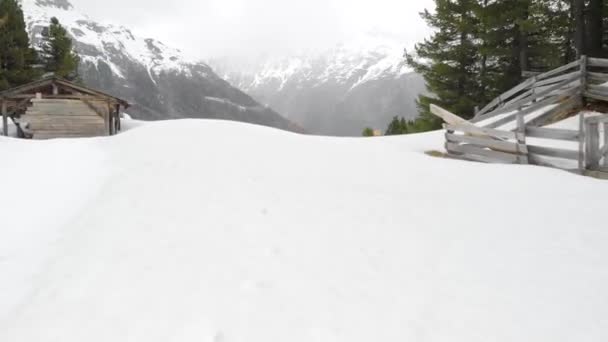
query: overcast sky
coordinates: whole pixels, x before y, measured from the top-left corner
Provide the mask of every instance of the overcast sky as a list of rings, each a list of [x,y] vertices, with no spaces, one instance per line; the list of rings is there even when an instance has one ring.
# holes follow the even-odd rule
[[[287,54],[302,50],[322,49],[364,32],[373,30],[393,34],[406,46],[428,35],[428,29],[418,14],[423,8],[433,8],[433,0],[170,0],[71,0],[75,7],[94,19],[121,24],[133,29],[137,35],[155,38],[182,50],[192,57],[206,58],[241,55],[278,54]]]

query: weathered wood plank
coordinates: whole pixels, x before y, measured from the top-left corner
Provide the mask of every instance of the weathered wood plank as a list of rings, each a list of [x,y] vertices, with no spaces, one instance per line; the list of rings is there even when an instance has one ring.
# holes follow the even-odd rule
[[[477,156],[486,157],[483,161],[491,162],[514,163],[518,163],[518,155],[512,154],[482,148],[472,145],[462,145],[448,142],[446,145],[448,152],[461,154],[465,156],[473,155]]]
[[[46,121],[59,121],[63,120],[68,121],[80,121],[103,122],[103,118],[96,115],[42,115],[44,114],[36,115],[32,115],[28,114],[23,115],[18,119],[21,121],[29,120]]]
[[[587,118],[586,117],[586,122],[589,123],[595,123],[599,124],[602,123],[608,123],[608,115],[606,114],[602,115],[600,115]]]
[[[592,170],[599,168],[599,164],[601,157],[600,153],[599,130],[599,123],[594,121],[586,120],[586,168]]]
[[[518,141],[517,141],[519,145],[517,146],[526,146],[525,128],[525,124],[523,116],[520,112],[517,116],[517,131],[521,137]],[[518,157],[518,162],[521,164],[528,164],[529,162],[528,158],[527,153],[525,154],[520,154]]]
[[[608,85],[598,85],[588,84],[586,89],[591,92],[596,94],[608,96]]]
[[[541,126],[553,123],[561,120],[567,117],[565,116],[576,108],[582,107],[581,96],[577,94],[567,99],[562,102],[556,107],[529,121],[526,125],[533,126]]]
[[[603,138],[604,145],[601,151],[601,155],[602,155],[604,159],[603,166],[604,168],[608,168],[608,122],[604,122],[606,123],[603,123],[604,133],[604,140]]]
[[[608,74],[604,73],[592,72],[588,72],[587,74],[588,80],[597,82],[601,82],[603,83],[608,82]]]
[[[431,103],[430,108],[431,113],[439,117],[445,121],[446,123],[456,125],[468,125],[473,126],[471,123],[455,114],[448,111],[436,105],[432,104]]]
[[[536,88],[546,86],[566,80],[571,79],[580,79],[582,75],[581,71],[578,71],[578,70],[573,72],[557,76],[540,81],[536,82],[533,86],[533,88]]]
[[[550,105],[562,101],[579,92],[579,88],[573,88],[568,90],[562,94],[549,97],[526,108],[520,112],[525,116]],[[517,112],[510,114],[501,119],[489,124],[483,127],[492,128],[496,128],[508,123],[514,121],[518,113],[519,112]]]
[[[513,142],[504,141],[496,140],[488,138],[473,136],[459,135],[454,134],[446,133],[446,141],[454,143],[462,143],[476,145],[481,147],[485,147],[493,149],[497,151],[505,152],[510,153],[527,153],[527,149],[525,145],[521,145],[517,143]]]
[[[544,73],[537,76],[536,77],[536,81],[538,81],[546,79],[564,72],[566,71],[580,66],[581,60],[577,60],[570,63]]]
[[[608,67],[608,59],[596,58],[592,58],[590,57],[587,59],[589,67],[590,66],[599,67]]]
[[[100,129],[105,129],[105,126],[102,124],[96,124],[76,125],[66,124],[68,125],[62,124],[39,124],[33,123],[35,124],[29,124],[28,126],[30,130],[44,131],[47,130],[51,131],[62,130],[74,132],[83,132],[96,131]]]
[[[526,136],[529,137],[548,139],[554,139],[559,140],[572,141],[576,142],[579,141],[579,132],[575,130],[550,128],[534,127],[528,126],[530,127],[526,127]]]
[[[26,115],[30,115],[34,116],[41,115],[49,115],[62,116],[66,115],[85,116],[85,115],[92,116],[101,116],[96,112],[89,108],[83,109],[73,109],[59,110],[61,109],[46,110],[38,108],[33,108],[33,107],[27,110]]]
[[[516,97],[506,102],[503,106],[509,106],[515,103],[524,102],[526,102],[524,100],[529,97],[534,95],[535,91],[535,89],[531,89],[527,91],[522,93]]]
[[[473,135],[481,133],[480,135],[489,136],[499,139],[514,140],[518,139],[518,134],[515,132],[499,130],[485,128],[481,128],[476,126],[472,126],[476,128],[471,128],[471,125],[454,125],[446,124],[444,128],[448,130],[461,132]]]
[[[6,101],[2,100],[1,109],[2,120],[3,126],[3,134],[4,136],[8,136],[8,130],[7,103]]]
[[[492,112],[488,113],[484,116],[483,120],[487,119],[513,111],[524,105],[531,104],[535,100],[549,96],[557,96],[565,94],[570,89],[565,89],[560,92],[561,88],[567,87],[569,85],[580,78],[580,74],[579,76],[571,77],[562,82],[535,93],[530,96],[504,106]],[[557,92],[557,94],[552,94],[553,92]],[[513,115],[513,120],[515,117]],[[509,122],[510,120],[506,121]]]
[[[106,136],[105,132],[101,132],[94,134],[86,134],[72,135],[64,133],[48,132],[35,132],[31,139],[38,140],[61,139],[85,138],[89,138],[102,136]]]
[[[607,101],[608,103],[608,95],[598,94],[588,90],[584,92],[584,97],[596,100],[603,101]]]
[[[529,155],[537,154],[538,155],[559,158],[563,159],[578,160],[579,155],[578,151],[568,150],[564,149],[547,147],[541,146],[532,145],[528,144],[527,146]]]
[[[528,154],[528,157],[530,164],[547,167],[558,168],[562,168],[558,165],[549,157],[536,154]]]
[[[461,127],[462,130],[466,126],[467,131],[469,134],[481,136],[487,136],[489,131],[485,130],[454,114],[438,106],[431,104],[430,108],[432,113],[437,116],[443,119],[447,124]]]
[[[507,91],[499,96],[493,100],[479,111],[476,117],[470,121],[474,123],[485,119],[482,117],[491,110],[500,104],[505,102],[509,100],[509,98],[523,90],[527,88],[532,86],[536,81],[536,77],[526,80],[515,87]]]
[[[585,121],[585,114],[582,110],[579,114],[579,150],[578,161],[579,171],[581,171],[582,172],[585,168],[585,149],[586,133],[585,128],[586,130]]]
[[[49,99],[62,99],[83,100],[87,99],[90,100],[98,100],[99,98],[94,96],[86,95],[70,94],[50,95],[42,94],[42,100]],[[20,99],[35,99],[36,95],[34,94],[17,94],[19,95],[14,95],[9,98],[12,99],[17,100]],[[111,100],[107,100],[115,104],[119,102]]]

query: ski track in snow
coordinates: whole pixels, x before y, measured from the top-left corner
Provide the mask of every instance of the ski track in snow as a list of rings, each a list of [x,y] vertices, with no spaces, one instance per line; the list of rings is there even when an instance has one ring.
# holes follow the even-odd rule
[[[116,137],[38,142],[0,138],[4,180],[0,200],[3,215],[0,230],[0,341],[149,341],[282,341],[607,341],[608,335],[608,233],[606,222],[608,183],[542,167],[489,165],[428,157],[422,151],[441,148],[442,132],[402,137],[370,138],[335,138],[304,136],[252,125],[210,120],[182,120],[147,124],[126,122],[134,128]]]

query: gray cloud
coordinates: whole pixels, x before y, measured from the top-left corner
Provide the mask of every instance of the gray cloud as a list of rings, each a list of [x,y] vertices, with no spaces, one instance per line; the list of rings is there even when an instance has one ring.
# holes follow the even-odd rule
[[[434,5],[432,0],[409,1],[405,0],[172,0],[71,0],[75,7],[95,19],[111,22],[133,28],[139,35],[154,37],[181,49],[190,55],[203,58],[222,56],[254,56],[262,54],[285,54],[297,51],[325,48],[350,37],[371,30],[391,33],[408,45],[427,36],[429,31],[417,13]]]

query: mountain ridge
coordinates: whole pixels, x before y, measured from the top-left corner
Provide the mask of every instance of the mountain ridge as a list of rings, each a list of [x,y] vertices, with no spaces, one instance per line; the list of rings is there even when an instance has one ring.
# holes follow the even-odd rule
[[[57,17],[73,39],[75,48],[81,58],[80,73],[85,84],[125,98],[135,105],[128,111],[133,118],[147,120],[186,118],[207,118],[235,120],[264,125],[299,132],[305,132],[302,128],[286,119],[268,107],[260,104],[248,95],[231,85],[216,74],[210,66],[202,62],[188,59],[177,49],[172,48],[155,39],[138,37],[128,28],[111,24],[102,24],[75,10],[73,5],[67,0],[23,0],[22,6],[33,46],[39,46],[42,38],[42,31],[48,24],[51,17]]]
[[[284,58],[275,58],[245,67],[241,67],[229,61],[218,59],[208,61],[227,81],[246,92],[260,102],[270,106],[313,133],[333,135],[359,135],[364,127],[384,128],[394,115],[412,119],[417,117],[416,99],[420,93],[427,92],[421,76],[413,72],[407,64],[403,55],[403,45],[397,41],[378,33],[370,33],[321,52],[296,55]]]

